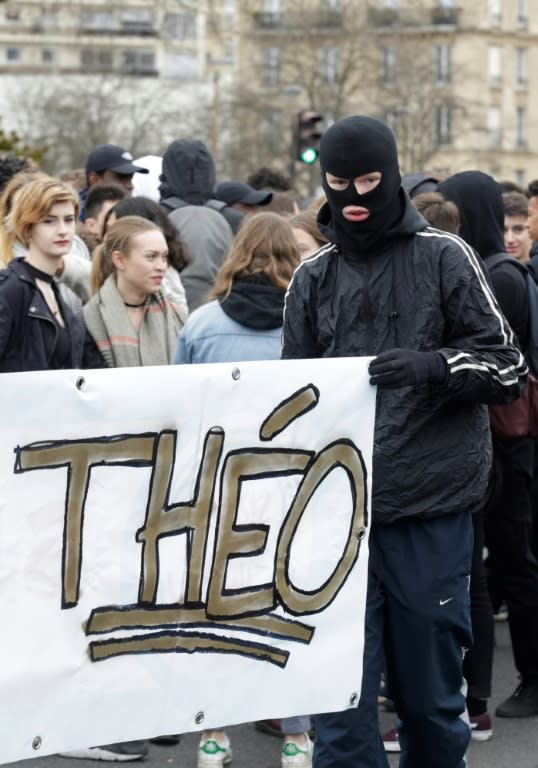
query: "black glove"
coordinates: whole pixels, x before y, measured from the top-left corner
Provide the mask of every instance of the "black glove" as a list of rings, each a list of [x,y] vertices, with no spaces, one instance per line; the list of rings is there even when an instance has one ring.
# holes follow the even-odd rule
[[[399,387],[417,385],[427,383],[440,383],[445,380],[447,373],[447,363],[440,353],[433,351],[422,352],[413,350],[396,348],[382,353],[372,360],[369,366],[370,383],[375,385],[394,388]]]

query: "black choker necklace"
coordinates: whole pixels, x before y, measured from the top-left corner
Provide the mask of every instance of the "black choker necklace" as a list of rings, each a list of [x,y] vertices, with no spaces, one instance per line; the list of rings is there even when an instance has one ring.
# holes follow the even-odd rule
[[[124,305],[129,308],[138,308],[142,307],[146,303],[146,299],[143,299],[145,300],[138,304],[132,304],[125,301],[124,300]]]

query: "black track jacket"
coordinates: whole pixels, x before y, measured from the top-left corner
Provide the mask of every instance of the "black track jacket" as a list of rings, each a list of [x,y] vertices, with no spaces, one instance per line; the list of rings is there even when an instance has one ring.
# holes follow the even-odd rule
[[[519,396],[528,371],[514,335],[498,305],[474,251],[459,237],[431,228],[405,195],[405,212],[399,224],[387,233],[385,243],[367,254],[343,254],[337,245],[329,244],[301,264],[294,273],[285,301],[282,359],[375,355],[395,347],[439,351],[447,361],[448,375],[443,385],[425,385],[392,389],[378,388],[373,463],[372,511],[374,523],[391,523],[404,517],[430,518],[466,510],[475,511],[484,504],[491,462],[491,443],[487,404],[511,402]],[[329,224],[330,210],[326,204],[319,213],[320,226]]]

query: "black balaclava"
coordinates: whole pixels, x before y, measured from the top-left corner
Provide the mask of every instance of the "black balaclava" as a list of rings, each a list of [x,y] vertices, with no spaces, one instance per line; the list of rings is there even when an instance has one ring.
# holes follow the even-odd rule
[[[385,239],[386,232],[401,218],[404,210],[404,198],[400,195],[401,181],[396,144],[394,135],[388,126],[377,119],[366,116],[352,116],[337,121],[323,135],[320,145],[320,162],[322,173],[322,183],[331,211],[333,228],[338,242],[344,251],[350,252],[364,250]],[[325,172],[349,180],[374,171],[381,171],[382,177],[376,188],[360,196],[351,182],[344,191],[337,191],[330,188],[327,182]],[[349,205],[361,206],[371,211],[369,216],[364,222],[350,222],[343,217],[342,210]]]
[[[465,171],[454,175],[438,185],[438,190],[444,198],[455,203],[459,210],[460,216],[460,227],[459,234],[466,242],[474,248],[483,259],[494,253],[505,252],[504,237],[504,207],[501,189],[497,182],[490,176],[480,171]]]

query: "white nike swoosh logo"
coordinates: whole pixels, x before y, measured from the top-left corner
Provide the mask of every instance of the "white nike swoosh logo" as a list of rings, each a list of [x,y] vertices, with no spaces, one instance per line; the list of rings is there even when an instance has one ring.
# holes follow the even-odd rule
[[[440,600],[439,602],[440,606],[442,606],[446,604],[452,600],[454,599],[451,597],[449,598],[444,600]]]

